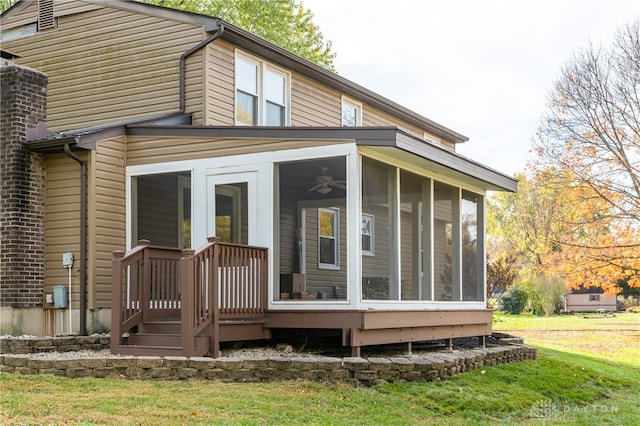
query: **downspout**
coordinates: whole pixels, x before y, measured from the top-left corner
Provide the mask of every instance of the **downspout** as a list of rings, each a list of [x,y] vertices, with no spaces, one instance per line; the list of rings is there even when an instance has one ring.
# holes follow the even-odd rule
[[[199,43],[181,55],[179,65],[179,80],[180,90],[179,94],[180,108],[180,113],[184,113],[186,108],[185,93],[185,62],[187,57],[199,50],[210,43],[214,41],[222,35],[224,31],[224,26],[218,22],[218,28],[212,36]]]
[[[87,283],[87,276],[86,272],[87,264],[87,184],[87,169],[86,162],[70,150],[69,144],[64,144],[64,152],[71,158],[80,164],[80,242],[80,291],[79,297],[80,303],[79,308],[80,312],[79,317],[79,335],[83,336],[86,335],[86,305]]]

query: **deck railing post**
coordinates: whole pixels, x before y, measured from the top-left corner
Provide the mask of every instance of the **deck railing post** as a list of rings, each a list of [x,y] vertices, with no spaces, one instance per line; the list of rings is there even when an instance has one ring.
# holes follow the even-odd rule
[[[140,306],[142,313],[143,320],[147,320],[150,304],[150,269],[149,252],[150,240],[138,240],[138,246],[144,246],[141,268],[142,266],[142,280],[138,284],[139,288]]]
[[[180,261],[181,302],[181,332],[182,348],[184,356],[188,357],[192,357],[194,353],[194,340],[195,336],[193,334],[195,310],[194,301],[194,286],[193,259],[195,251],[190,249],[186,249],[182,251],[183,256]]]
[[[115,349],[115,348],[122,343],[122,331],[121,326],[123,305],[122,307],[123,282],[122,259],[125,255],[125,251],[113,251],[112,272],[113,285],[112,290],[112,306],[111,329],[111,340],[110,344],[112,353]]]
[[[261,303],[261,315],[265,314],[268,304],[269,297],[268,290],[268,252],[265,248],[260,251],[260,262],[261,266],[260,271],[260,281]]]
[[[212,244],[212,255],[210,261],[210,266],[209,281],[211,298],[209,304],[212,315],[211,332],[209,350],[214,359],[219,356],[219,321],[220,317],[219,306],[219,258],[220,254],[219,237],[209,237],[208,242]]]

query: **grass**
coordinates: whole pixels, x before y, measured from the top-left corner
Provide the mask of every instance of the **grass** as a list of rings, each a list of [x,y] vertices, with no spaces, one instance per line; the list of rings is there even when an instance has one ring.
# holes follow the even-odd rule
[[[496,328],[520,333],[504,327],[517,323],[523,333],[527,326],[545,327],[539,341],[539,360],[534,362],[529,361],[480,369],[441,382],[391,383],[369,388],[307,382],[280,382],[264,384],[234,384],[199,381],[165,382],[100,379],[72,379],[50,376],[25,376],[0,373],[0,424],[188,424],[251,425],[294,424],[325,425],[509,424],[533,424],[640,425],[640,367],[625,358],[619,362],[602,359],[597,349],[592,356],[574,354],[573,348],[598,340],[593,337],[611,332],[608,323],[595,318],[588,326],[572,317],[563,316],[548,319],[524,316],[517,318],[498,314]],[[573,341],[553,344],[563,346],[562,350],[550,349],[552,329],[573,333],[577,327],[591,337],[580,335]],[[616,316],[616,322],[633,323],[624,332],[640,332],[634,317]]]
[[[526,343],[543,348],[547,348],[600,358],[607,362],[615,362],[640,367],[640,320],[640,314],[634,313],[620,313],[604,316],[600,314],[581,314],[546,317],[539,317],[529,314],[511,315],[498,312],[494,314],[494,330],[510,332],[524,338]]]

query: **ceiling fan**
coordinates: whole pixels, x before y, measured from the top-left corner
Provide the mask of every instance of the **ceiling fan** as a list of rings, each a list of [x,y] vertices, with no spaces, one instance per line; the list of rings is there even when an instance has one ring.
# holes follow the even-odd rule
[[[346,181],[338,180],[334,180],[332,176],[326,175],[328,167],[321,167],[322,175],[316,176],[313,186],[308,190],[309,192],[316,191],[324,195],[328,193],[333,189],[330,187],[334,187],[342,189],[346,189]]]

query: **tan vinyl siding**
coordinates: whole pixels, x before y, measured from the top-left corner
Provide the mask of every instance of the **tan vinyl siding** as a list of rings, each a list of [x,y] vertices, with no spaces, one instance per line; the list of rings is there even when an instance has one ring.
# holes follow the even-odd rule
[[[208,45],[207,51],[206,102],[206,125],[234,125],[234,120],[235,85],[234,80],[234,46],[227,42],[218,40]]]
[[[339,287],[338,292],[342,298],[346,293],[346,289],[348,265],[347,261],[346,230],[346,219],[347,213],[344,205],[342,206],[332,206],[339,209],[339,270],[327,269],[322,269],[319,267],[318,218],[318,208],[309,208],[303,209],[304,221],[305,239],[304,243],[305,249],[305,259],[306,269],[305,274],[306,292],[326,292],[329,298],[333,298],[333,289],[335,285]]]
[[[124,151],[125,147],[124,138],[100,141],[94,156],[95,160],[94,177],[91,181],[94,189],[91,193],[90,200],[92,213],[90,225],[91,233],[89,240],[94,242],[88,248],[94,252],[90,255],[93,273],[89,273],[90,282],[89,291],[89,308],[111,308],[111,268],[114,250],[125,250],[126,240],[125,230],[126,224]]]
[[[293,149],[344,143],[353,143],[353,140],[333,140],[329,142],[325,140],[283,140],[249,139],[242,140],[234,139],[212,139],[208,138],[196,139],[132,137],[127,140],[127,166],[185,160],[208,158],[264,152],[287,149]]]
[[[105,7],[99,9],[60,17],[58,28],[29,37],[4,43],[3,47],[20,56],[18,63],[37,69],[49,75],[48,98],[48,124],[52,131],[86,127],[178,110],[179,104],[178,68],[180,55],[204,38],[202,27]],[[202,55],[196,54],[187,63],[187,101],[198,117],[202,116],[201,95],[193,96],[202,89]]]
[[[205,56],[201,50],[194,53],[186,59],[185,68],[185,111],[192,114],[193,125],[205,125],[204,95],[205,91],[205,80],[204,76],[205,68]]]
[[[299,272],[298,262],[298,238],[297,211],[294,205],[287,203],[281,203],[279,212],[280,242],[280,273],[285,274]]]
[[[2,25],[2,29],[5,30],[16,27],[33,23],[37,21],[38,10],[37,1],[34,0],[22,9],[17,11],[14,11],[11,16],[7,19],[3,20]],[[9,49],[8,48],[5,43],[3,43],[3,48]]]
[[[363,279],[368,278],[382,278],[389,279],[390,257],[389,220],[389,211],[387,206],[372,205],[370,206],[363,206],[363,213],[372,215],[374,219],[374,239],[373,243],[374,255],[362,255],[362,271]]]
[[[298,74],[292,75],[291,94],[291,126],[341,126],[341,96],[339,92],[328,88]]]
[[[54,0],[54,15],[55,17],[90,11],[101,8],[102,6],[95,4],[80,1],[76,0]]]
[[[53,285],[68,285],[69,278],[67,269],[62,267],[62,255],[66,252],[73,252],[74,258],[74,263],[72,271],[72,299],[73,307],[77,308],[79,300],[79,267],[80,253],[79,249],[80,237],[79,229],[80,221],[80,167],[78,163],[63,153],[48,156],[46,170],[45,223],[45,235],[46,239],[45,252],[45,293],[53,293]],[[84,160],[88,159],[88,155],[79,153]]]
[[[363,105],[362,122],[363,126],[396,126],[405,131],[423,139],[425,130],[400,120],[390,115],[373,108],[366,104]],[[439,137],[433,137],[439,140],[444,147],[454,150],[456,145]]]

